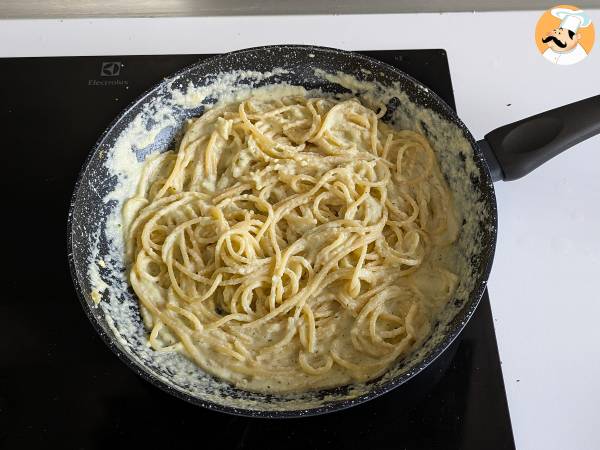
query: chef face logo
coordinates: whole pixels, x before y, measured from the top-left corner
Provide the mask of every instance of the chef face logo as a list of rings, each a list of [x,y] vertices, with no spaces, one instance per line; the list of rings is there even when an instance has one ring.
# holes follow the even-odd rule
[[[558,53],[566,53],[574,49],[581,38],[581,34],[576,34],[571,30],[566,30],[562,28],[556,28],[547,34],[542,40],[549,48]]]
[[[587,57],[593,46],[595,34],[592,22],[588,14],[584,11],[575,6],[567,5],[560,5],[546,11],[539,20],[536,27],[535,39],[539,50],[545,59],[557,65],[570,65],[581,61]]]

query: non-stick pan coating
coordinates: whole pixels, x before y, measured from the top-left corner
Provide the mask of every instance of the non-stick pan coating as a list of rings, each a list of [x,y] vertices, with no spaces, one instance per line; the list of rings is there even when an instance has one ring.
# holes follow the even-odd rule
[[[365,56],[339,50],[307,46],[274,46],[244,50],[212,58],[182,71],[153,88],[126,109],[106,130],[91,152],[82,170],[73,195],[69,217],[68,234],[69,262],[76,290],[86,313],[97,331],[106,343],[131,369],[156,386],[186,401],[216,410],[239,415],[270,417],[290,417],[319,414],[346,408],[374,398],[404,383],[429,365],[459,334],[473,313],[483,293],[491,266],[496,241],[496,211],[495,196],[487,167],[471,134],[449,106],[435,94],[401,71],[384,63]],[[344,90],[338,85],[326,81],[314,75],[314,67],[332,73],[340,71],[368,81],[376,81],[385,85],[397,82],[414,104],[430,109],[443,118],[459,127],[473,148],[475,161],[480,175],[471,177],[472,188],[486,206],[487,214],[479,225],[482,239],[482,251],[472,261],[476,274],[475,286],[467,300],[456,307],[458,312],[447,328],[443,339],[423,358],[409,369],[389,379],[371,381],[360,396],[352,398],[352,387],[344,387],[308,394],[313,401],[297,409],[287,396],[250,393],[216,381],[209,396],[197,392],[193,394],[184,387],[175,385],[169,381],[172,374],[162,373],[133,356],[115,336],[102,308],[95,307],[89,295],[94,287],[87,274],[87,267],[93,255],[90,243],[100,229],[100,257],[106,250],[106,238],[101,232],[113,205],[103,200],[114,188],[117,181],[104,166],[103,152],[109,151],[118,137],[149,102],[158,97],[167,95],[166,86],[171,80],[175,86],[204,85],[215,81],[215,74],[238,70],[271,71],[275,68],[287,69],[289,73],[281,75],[282,81],[312,89],[317,88],[330,92]],[[161,136],[151,151],[167,149],[177,129]],[[200,114],[203,110],[181,110],[173,111],[180,124],[185,118]],[[124,293],[120,301],[128,301],[127,306],[137,313],[138,306],[130,293]]]

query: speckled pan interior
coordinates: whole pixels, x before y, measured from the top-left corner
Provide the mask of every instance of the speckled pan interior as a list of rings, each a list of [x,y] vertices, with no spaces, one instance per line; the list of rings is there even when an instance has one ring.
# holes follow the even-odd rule
[[[294,417],[332,412],[370,400],[402,384],[420,372],[439,356],[460,333],[473,313],[484,291],[492,262],[496,239],[496,212],[495,195],[487,167],[473,137],[448,105],[432,92],[398,69],[368,57],[344,51],[319,47],[283,45],[242,50],[206,60],[167,78],[130,105],[107,129],[90,152],[74,190],[69,217],[68,232],[69,260],[75,288],[88,317],[106,344],[135,372],[156,386],[185,401],[216,410],[239,415],[269,417]],[[367,383],[308,393],[283,395],[261,394],[244,391],[204,373],[179,354],[167,358],[154,356],[145,344],[146,333],[139,317],[137,300],[126,282],[125,263],[109,255],[111,242],[106,233],[107,219],[121,204],[106,199],[120,181],[105,163],[106,157],[126,128],[154,102],[171,97],[173,87],[184,90],[191,86],[210,86],[225,74],[237,71],[271,72],[279,68],[278,75],[251,84],[256,87],[272,83],[286,83],[328,93],[349,93],[348,89],[322,73],[343,73],[390,89],[380,95],[390,110],[384,119],[422,132],[427,135],[441,160],[442,169],[463,210],[463,232],[458,243],[464,257],[458,271],[462,279],[456,297],[435,327],[432,335],[423,347],[396,364],[381,378]],[[176,125],[161,131],[140,157],[169,148],[185,119],[200,114],[219,98],[209,96],[191,108],[173,105],[170,111]],[[92,280],[87,269],[95,258],[104,258],[110,265],[98,273],[107,287],[100,306],[96,307],[90,295],[98,280]],[[249,82],[239,79],[240,88],[247,87]]]

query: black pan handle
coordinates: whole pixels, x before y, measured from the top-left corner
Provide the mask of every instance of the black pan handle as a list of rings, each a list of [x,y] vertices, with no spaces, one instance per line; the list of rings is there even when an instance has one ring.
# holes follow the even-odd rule
[[[600,133],[600,94],[599,95],[544,112],[498,128],[487,134],[478,144],[487,161],[493,181],[503,180],[507,181],[517,179],[527,174],[560,153],[586,139]]]

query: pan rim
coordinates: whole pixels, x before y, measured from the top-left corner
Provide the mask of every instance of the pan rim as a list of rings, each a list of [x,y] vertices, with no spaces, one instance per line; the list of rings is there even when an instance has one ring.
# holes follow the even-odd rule
[[[213,411],[246,417],[277,418],[291,418],[315,416],[346,409],[376,398],[407,382],[420,373],[438,358],[455,341],[475,312],[486,288],[493,261],[497,239],[497,206],[495,193],[489,170],[478,146],[470,131],[451,107],[433,91],[411,76],[399,69],[375,58],[351,51],[321,46],[289,44],[260,46],[214,55],[183,68],[152,86],[131,102],[116,116],[102,133],[89,152],[78,174],[70,200],[67,224],[67,251],[70,273],[77,295],[88,319],[103,341],[116,356],[139,376],[163,391],[187,402]],[[324,53],[344,54],[356,59],[361,59],[377,65],[383,65],[397,76],[423,89],[428,97],[435,102],[463,133],[473,149],[475,158],[485,179],[481,183],[487,190],[485,197],[491,216],[490,224],[492,229],[488,233],[489,241],[479,256],[484,260],[475,281],[475,285],[468,298],[453,320],[448,325],[448,329],[443,338],[416,364],[409,370],[389,380],[368,392],[353,398],[340,400],[310,409],[264,410],[227,406],[191,395],[168,384],[150,372],[145,367],[119,348],[114,338],[107,333],[92,312],[93,307],[83,293],[83,287],[79,280],[78,269],[73,256],[73,223],[74,211],[84,179],[92,159],[106,138],[117,124],[134,108],[143,102],[148,96],[184,74],[205,65],[213,64],[217,59],[270,50],[314,51]],[[451,327],[457,316],[461,316],[461,320]]]

